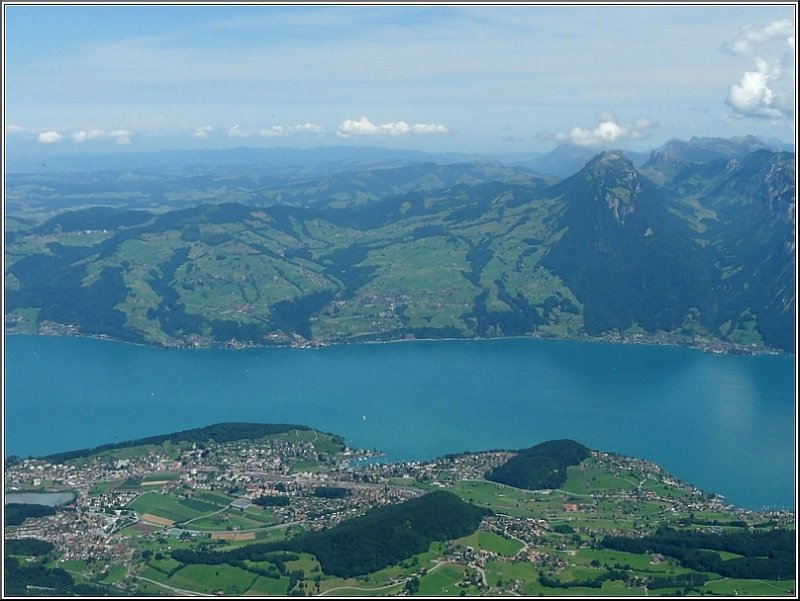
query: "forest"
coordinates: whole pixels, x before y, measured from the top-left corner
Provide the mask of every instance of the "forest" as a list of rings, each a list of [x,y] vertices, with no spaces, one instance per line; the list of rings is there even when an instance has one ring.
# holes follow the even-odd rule
[[[683,567],[703,572],[712,572],[729,578],[771,579],[778,580],[793,577],[796,569],[796,537],[794,531],[776,530],[765,532],[712,533],[676,530],[664,527],[660,529],[653,535],[637,539],[618,536],[606,536],[601,543],[603,547],[632,553],[659,553],[677,559]],[[733,553],[741,556],[723,560],[718,551]]]
[[[350,519],[328,530],[304,534],[288,541],[250,545],[226,552],[173,550],[172,558],[185,564],[221,564],[241,565],[243,561],[270,561],[277,551],[312,553],[317,558],[326,574],[347,578],[373,572],[397,563],[415,554],[427,550],[432,542],[449,540],[470,534],[478,528],[481,520],[490,511],[463,501],[450,492],[436,491],[399,504],[374,508],[363,516]]]
[[[566,468],[572,465],[577,465],[584,459],[590,456],[590,450],[573,440],[556,440],[539,444],[527,449],[520,450],[505,463],[487,473],[486,478],[495,482],[519,488],[532,490],[541,489],[556,489],[563,485],[567,477]]]
[[[105,452],[134,446],[153,445],[160,445],[167,442],[174,443],[186,442],[202,444],[211,441],[222,443],[250,439],[257,439],[294,430],[301,430],[306,431],[312,429],[307,426],[287,424],[271,424],[239,423],[221,423],[201,428],[191,429],[169,434],[157,435],[144,438],[116,443],[111,443],[92,448],[53,454],[42,458],[54,463],[60,463]]]

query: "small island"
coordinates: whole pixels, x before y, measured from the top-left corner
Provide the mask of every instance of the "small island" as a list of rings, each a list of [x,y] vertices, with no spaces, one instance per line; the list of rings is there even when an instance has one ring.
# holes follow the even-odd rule
[[[793,596],[795,592],[796,543],[794,514],[788,511],[754,512],[729,506],[720,498],[683,483],[648,461],[590,449],[573,440],[546,441],[525,449],[464,453],[422,462],[394,463],[362,461],[375,453],[350,448],[341,437],[299,425],[228,423],[38,458],[9,458],[6,463],[5,493],[70,491],[75,500],[55,507],[21,503],[5,506],[4,591],[10,595],[278,595],[600,595],[730,595]]]

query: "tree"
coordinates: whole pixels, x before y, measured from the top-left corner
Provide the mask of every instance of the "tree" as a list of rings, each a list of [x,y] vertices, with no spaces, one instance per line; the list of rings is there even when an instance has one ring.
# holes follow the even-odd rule
[[[416,576],[408,580],[407,579],[404,589],[405,591],[412,595],[416,594],[419,591],[420,583],[419,579]]]

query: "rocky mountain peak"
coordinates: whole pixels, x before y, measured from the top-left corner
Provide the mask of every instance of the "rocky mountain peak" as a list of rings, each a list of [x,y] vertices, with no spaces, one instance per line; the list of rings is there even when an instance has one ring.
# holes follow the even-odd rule
[[[582,172],[583,178],[587,182],[591,197],[598,202],[604,203],[612,213],[617,223],[624,224],[625,218],[636,210],[634,199],[642,190],[642,184],[638,173],[633,165],[624,155],[623,151],[607,151],[599,154],[586,164]]]

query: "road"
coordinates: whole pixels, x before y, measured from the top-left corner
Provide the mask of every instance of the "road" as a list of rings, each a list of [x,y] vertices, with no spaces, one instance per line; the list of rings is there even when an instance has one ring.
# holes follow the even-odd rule
[[[137,579],[142,580],[148,582],[172,591],[179,594],[183,595],[192,596],[207,596],[212,597],[216,595],[208,593],[204,593],[182,589],[170,586],[148,578],[141,576],[136,576]]]
[[[318,596],[324,596],[332,592],[342,590],[355,590],[372,592],[373,591],[379,591],[399,586],[404,584],[404,581],[395,583],[375,588],[370,588],[351,586],[347,586],[335,587],[322,592]]]

